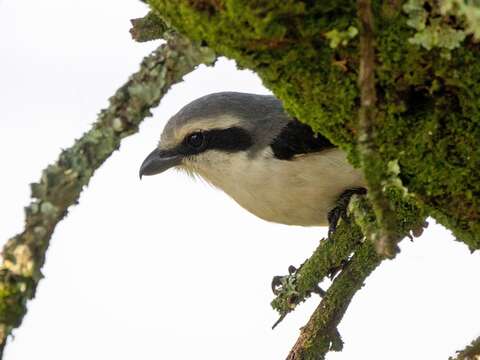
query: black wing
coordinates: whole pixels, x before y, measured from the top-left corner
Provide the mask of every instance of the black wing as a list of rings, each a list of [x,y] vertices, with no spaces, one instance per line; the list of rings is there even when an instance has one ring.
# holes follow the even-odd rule
[[[274,140],[271,145],[272,150],[275,157],[282,160],[290,160],[296,155],[318,152],[336,147],[329,140],[320,134],[315,134],[311,128],[307,125],[302,123],[295,119],[294,119],[286,125]]]

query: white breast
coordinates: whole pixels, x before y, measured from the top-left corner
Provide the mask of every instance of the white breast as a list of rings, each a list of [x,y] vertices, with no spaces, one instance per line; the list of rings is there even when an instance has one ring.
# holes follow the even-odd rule
[[[229,154],[210,150],[193,161],[186,161],[185,166],[228,194],[244,208],[264,220],[291,225],[314,226],[327,225],[327,213],[333,207],[338,196],[346,189],[359,186],[366,186],[361,171],[354,169],[347,161],[344,153],[338,149],[331,149],[320,152],[298,156],[291,160],[279,160],[272,156],[271,148],[251,159],[245,152]]]

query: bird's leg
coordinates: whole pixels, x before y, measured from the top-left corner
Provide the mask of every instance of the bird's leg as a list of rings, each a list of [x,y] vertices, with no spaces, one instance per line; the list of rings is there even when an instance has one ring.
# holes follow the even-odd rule
[[[367,193],[366,189],[362,187],[357,187],[355,188],[347,189],[337,198],[336,205],[328,213],[327,217],[329,225],[328,235],[329,239],[335,231],[337,227],[338,222],[340,218],[348,223],[347,211],[350,200],[353,195],[363,195]]]
[[[297,287],[297,279],[299,271],[305,263],[305,261],[298,269],[291,264],[288,269],[289,274],[282,276],[274,276],[271,285],[273,293],[279,298],[282,298],[286,303],[288,309],[282,309],[280,318],[279,318],[272,327],[273,330],[285,317],[288,313],[296,307],[299,303],[303,301],[313,293],[317,294],[321,297],[325,296],[325,291],[316,284],[313,288],[303,293],[303,296]]]

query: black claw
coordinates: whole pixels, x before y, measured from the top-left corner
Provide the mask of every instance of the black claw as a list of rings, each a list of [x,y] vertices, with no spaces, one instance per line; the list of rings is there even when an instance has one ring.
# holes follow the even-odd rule
[[[288,267],[288,271],[290,275],[295,273],[297,270],[297,268],[295,266],[291,265]]]
[[[345,190],[339,197],[336,202],[336,206],[328,212],[327,219],[329,224],[328,237],[330,238],[332,234],[336,231],[337,226],[340,219],[348,223],[349,221],[347,213],[348,206],[352,196],[356,194],[358,195],[362,195],[366,194],[367,190],[361,187],[357,187],[359,188],[354,188]]]
[[[340,213],[341,209],[337,206],[336,205],[328,214],[328,224],[329,222],[328,237],[330,238],[332,234],[336,231],[337,225],[340,218]]]

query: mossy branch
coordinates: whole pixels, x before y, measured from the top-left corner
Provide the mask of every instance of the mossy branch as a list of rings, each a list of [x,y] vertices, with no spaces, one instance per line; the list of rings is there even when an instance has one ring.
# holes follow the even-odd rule
[[[472,249],[480,249],[480,153],[473,150],[480,148],[480,46],[469,41],[452,51],[451,59],[441,58],[437,49],[425,50],[409,42],[415,31],[407,23],[409,15],[400,10],[402,2],[371,0],[375,25],[375,88],[378,96],[374,145],[382,173],[391,161],[397,162],[399,170],[398,176],[409,193],[415,195],[428,212]],[[205,42],[220,54],[235,59],[240,66],[254,70],[283,103],[288,112],[324,135],[347,152],[351,161],[357,165],[361,163],[357,144],[360,95],[357,81],[360,58],[358,36],[349,40],[346,45],[332,49],[325,35],[333,30],[344,31],[357,24],[358,16],[356,1],[329,1],[301,2],[292,0],[240,1],[148,0],[152,8],[178,30],[193,39]]]
[[[271,303],[272,307],[280,313],[280,319],[283,319],[287,314],[295,309],[298,304],[304,301],[310,296],[312,292],[316,292],[318,285],[326,276],[334,276],[337,272],[347,261],[353,252],[360,247],[363,235],[359,226],[355,224],[350,216],[350,223],[341,222],[336,230],[330,237],[330,239],[322,239],[319,245],[310,258],[305,261],[293,274],[281,277],[279,286],[273,290],[277,296]]]
[[[26,302],[33,298],[39,282],[42,277],[41,271],[51,236],[57,225],[67,214],[69,207],[77,203],[83,187],[87,185],[94,173],[111,154],[119,148],[122,139],[137,132],[139,125],[144,118],[151,115],[150,109],[158,105],[160,100],[172,85],[182,80],[183,76],[193,70],[199,63],[212,64],[215,60],[215,55],[211,50],[201,47],[180,35],[171,34],[167,42],[143,60],[139,70],[110,98],[108,107],[101,111],[97,120],[89,131],[76,141],[73,146],[63,151],[56,162],[45,169],[39,182],[31,185],[33,201],[25,210],[26,219],[24,231],[8,240],[3,249],[3,262],[0,268],[0,359],[7,340],[13,329],[19,327],[27,311]]]
[[[480,359],[480,337],[478,337],[469,344],[464,350],[458,351],[455,357],[450,357],[449,360],[476,360]]]
[[[382,259],[377,253],[372,243],[366,240],[359,249],[348,262],[327,291],[320,304],[314,312],[306,325],[302,327],[300,336],[289,354],[286,360],[315,360],[324,359],[327,352],[332,351],[340,351],[343,345],[337,329],[337,327],[346,311],[355,293],[362,287],[365,280],[370,274],[380,263]]]
[[[378,226],[374,211],[367,200],[360,196],[354,196],[349,207],[351,215],[349,222],[342,222],[333,237],[327,241],[323,241],[315,251],[311,258],[304,263],[297,272],[286,277],[280,292],[272,304],[280,313],[283,317],[308,296],[323,278],[333,272],[338,274],[329,288],[324,295],[321,303],[312,316],[306,326],[302,328],[300,336],[291,351],[287,359],[294,360],[323,359],[327,351],[341,351],[343,343],[337,328],[350,302],[354,295],[361,287],[368,276],[381,262],[385,258],[377,253],[374,244],[370,241],[360,242],[365,238],[362,234],[370,232]],[[389,202],[393,204],[397,215],[394,220],[394,236],[400,239],[410,235],[411,228],[416,237],[421,234],[421,229],[425,226],[423,213],[411,198],[405,198],[399,189],[391,189],[386,193]]]

